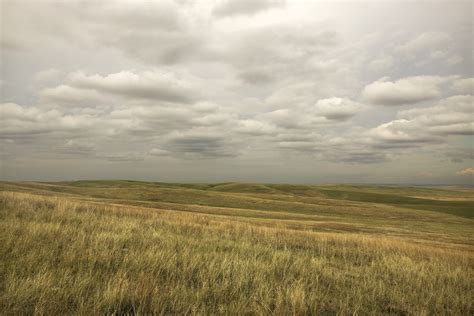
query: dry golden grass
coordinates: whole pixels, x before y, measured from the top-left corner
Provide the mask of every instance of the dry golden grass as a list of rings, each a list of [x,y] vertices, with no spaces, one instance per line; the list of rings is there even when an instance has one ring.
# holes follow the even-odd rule
[[[368,315],[395,314],[430,315],[467,315],[473,313],[473,256],[470,247],[438,247],[436,242],[413,243],[408,240],[376,234],[331,233],[303,230],[282,221],[243,221],[239,217],[199,214],[75,200],[70,197],[45,196],[23,193],[1,192],[0,233],[0,309],[3,314],[100,314],[104,313],[169,314],[353,314]]]

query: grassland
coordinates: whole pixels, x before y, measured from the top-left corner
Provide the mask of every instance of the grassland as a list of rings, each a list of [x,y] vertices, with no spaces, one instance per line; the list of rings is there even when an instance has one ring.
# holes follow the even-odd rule
[[[319,186],[222,183],[218,184],[174,184],[127,181],[79,181],[51,183],[27,182],[1,182],[0,243],[0,314],[150,314],[285,314],[434,315],[473,315],[474,221],[474,198],[472,188],[424,188],[418,187],[333,185]]]

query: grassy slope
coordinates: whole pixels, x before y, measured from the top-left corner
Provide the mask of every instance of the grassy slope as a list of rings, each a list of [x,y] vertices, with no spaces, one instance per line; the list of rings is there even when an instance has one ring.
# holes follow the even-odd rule
[[[191,313],[224,313],[230,311],[283,314],[312,312],[345,314],[355,311],[362,314],[467,314],[471,311],[473,259],[472,212],[467,206],[472,205],[472,191],[467,189],[446,189],[358,186],[305,186],[225,183],[221,184],[171,184],[128,181],[80,181],[59,183],[3,183],[0,240],[0,287],[0,309],[9,312],[72,313],[136,312]]]
[[[266,204],[255,206],[255,199],[267,199],[284,201],[323,204],[325,199],[332,199],[331,204],[342,204],[333,201],[340,200],[369,203],[379,203],[413,209],[434,211],[457,215],[470,218],[474,217],[473,203],[474,199],[472,189],[456,190],[411,187],[337,186],[313,186],[248,184],[230,183],[210,185],[206,184],[172,184],[130,181],[104,180],[102,181],[81,181],[50,184],[30,184],[31,187],[59,192],[63,192],[107,198],[118,198],[132,200],[146,200],[176,203],[187,203],[255,209],[265,208]],[[278,205],[271,205],[271,210],[279,210]],[[246,195],[230,195],[225,193],[242,193]],[[290,205],[283,205],[283,210],[288,210],[288,206],[294,210]],[[304,207],[296,207],[300,209],[307,209]],[[175,190],[179,190],[177,195]]]
[[[290,195],[294,197],[324,197],[339,200],[345,200],[372,203],[380,203],[413,209],[435,211],[473,218],[474,216],[473,202],[474,198],[472,190],[437,189],[433,188],[376,186],[318,186],[262,184],[228,183],[212,185],[198,184],[192,185],[174,184],[176,185],[148,183],[148,187],[161,188],[187,188],[201,191],[227,192],[236,193],[282,195]],[[126,181],[100,181],[94,182],[82,181],[70,183],[70,185],[77,186],[98,188],[103,187],[129,188],[134,186],[140,190],[143,186],[140,182]],[[231,206],[227,200],[225,205],[218,205],[212,201],[204,200],[203,203],[219,206]]]
[[[447,213],[472,218],[474,215],[473,204],[472,200],[440,200],[435,198],[442,193],[442,191],[433,189],[432,195],[426,195],[432,192],[424,190],[418,194],[422,194],[423,198],[407,196],[405,196],[396,191],[392,192],[385,190],[379,190],[385,193],[376,192],[371,188],[365,191],[355,190],[351,188],[345,189],[324,189],[321,189],[322,193],[331,198],[373,203],[380,203],[399,206],[413,209],[434,211]],[[452,191],[446,191],[446,199],[454,195]],[[469,198],[460,192],[457,194],[462,198],[466,199]],[[412,190],[409,194],[417,194],[417,188]]]

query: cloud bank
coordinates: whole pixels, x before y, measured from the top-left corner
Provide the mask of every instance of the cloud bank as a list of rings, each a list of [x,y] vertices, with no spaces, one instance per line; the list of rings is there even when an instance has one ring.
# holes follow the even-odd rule
[[[212,181],[337,182],[341,181],[403,183],[413,181],[414,165],[428,165],[425,180],[431,183],[468,183],[470,178],[456,175],[459,170],[468,170],[472,164],[473,107],[472,40],[470,8],[469,4],[427,1],[420,4],[388,2],[374,4],[268,0],[242,1],[105,1],[92,5],[83,1],[64,2],[46,1],[39,2],[6,0],[2,4],[2,49],[0,117],[0,141],[2,152],[2,177],[6,179],[49,179],[87,177],[118,177],[170,181]],[[89,174],[77,170],[90,170]]]

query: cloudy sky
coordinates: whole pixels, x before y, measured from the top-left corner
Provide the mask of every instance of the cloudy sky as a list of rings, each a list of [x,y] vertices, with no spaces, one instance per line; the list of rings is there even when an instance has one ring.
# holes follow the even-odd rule
[[[474,128],[472,2],[438,1],[347,1],[233,0],[87,1],[1,0],[1,57],[0,144],[1,178],[11,180],[122,179],[183,182],[241,181],[303,183],[353,182],[362,183],[473,183],[473,135]]]

